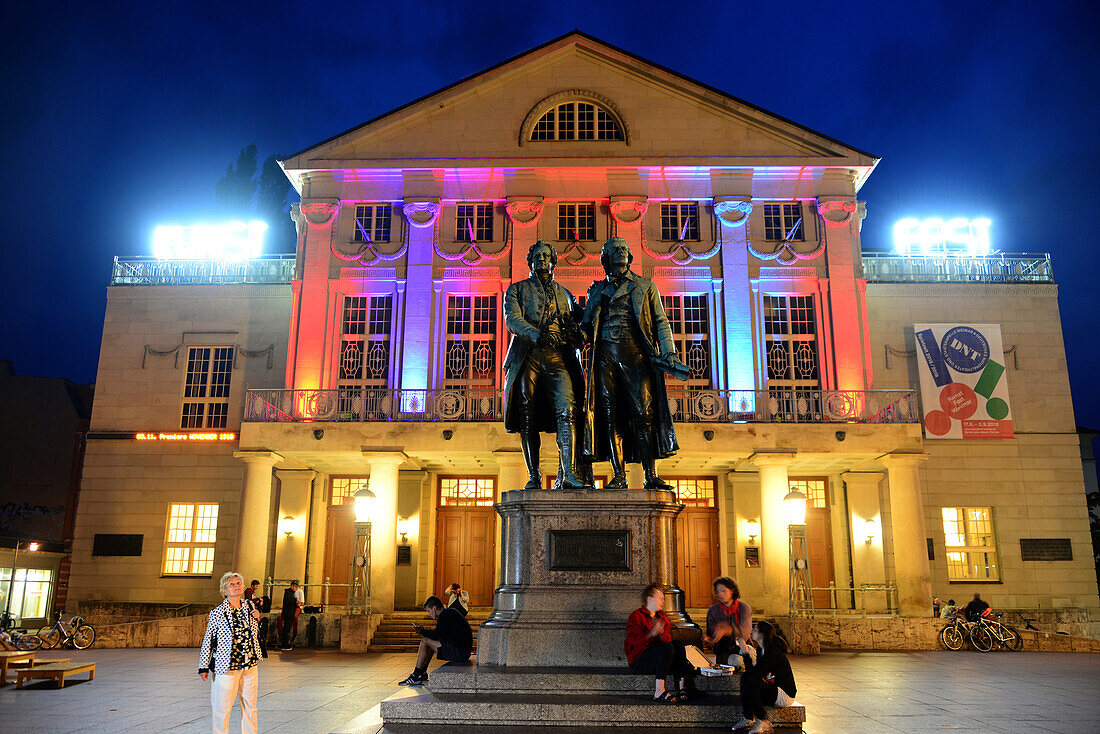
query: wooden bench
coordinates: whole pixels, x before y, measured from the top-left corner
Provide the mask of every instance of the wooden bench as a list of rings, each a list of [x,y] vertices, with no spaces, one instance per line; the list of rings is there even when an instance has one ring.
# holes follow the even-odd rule
[[[24,681],[28,679],[52,679],[56,681],[58,688],[62,688],[66,677],[72,675],[84,672],[89,672],[89,680],[94,680],[96,662],[65,662],[63,663],[54,663],[23,669],[17,670],[17,688],[22,688]]]
[[[7,674],[9,667],[12,663],[16,663],[25,662],[30,663],[35,658],[35,651],[2,651],[0,654],[0,685],[5,685],[7,681]]]
[[[37,658],[32,660],[13,662],[9,664],[9,669],[15,670],[60,663],[67,663],[71,662],[72,658]]]

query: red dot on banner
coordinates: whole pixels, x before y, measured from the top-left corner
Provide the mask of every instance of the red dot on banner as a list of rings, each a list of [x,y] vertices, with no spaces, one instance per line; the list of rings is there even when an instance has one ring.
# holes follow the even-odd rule
[[[970,418],[976,412],[978,405],[977,397],[973,389],[963,383],[952,383],[943,388],[940,394],[940,404],[944,411],[952,418],[963,420]]]
[[[925,428],[927,432],[933,435],[940,436],[944,435],[950,431],[951,427],[951,419],[945,412],[938,410],[932,410],[925,417]]]

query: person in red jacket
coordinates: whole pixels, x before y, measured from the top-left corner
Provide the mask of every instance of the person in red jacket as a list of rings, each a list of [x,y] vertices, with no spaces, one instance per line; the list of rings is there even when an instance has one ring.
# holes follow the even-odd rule
[[[628,619],[624,647],[629,667],[637,674],[655,674],[655,685],[654,700],[666,703],[675,703],[687,700],[690,695],[689,688],[694,669],[686,659],[684,642],[672,641],[670,621],[664,611],[664,594],[658,584],[649,584],[642,593],[643,606],[633,612]],[[666,678],[671,673],[677,688],[666,690]]]

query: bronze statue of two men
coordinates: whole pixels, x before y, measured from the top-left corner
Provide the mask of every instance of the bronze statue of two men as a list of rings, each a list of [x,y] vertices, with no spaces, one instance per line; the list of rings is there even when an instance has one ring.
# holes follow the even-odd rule
[[[558,255],[549,243],[539,240],[528,251],[529,278],[510,284],[505,296],[505,322],[513,337],[505,361],[505,428],[519,434],[529,477],[525,489],[540,489],[539,458],[542,432],[555,433],[560,458],[555,489],[584,489],[593,487],[592,463],[609,460],[614,476],[605,486],[609,489],[627,489],[626,463],[642,463],[645,489],[670,489],[655,472],[655,460],[671,456],[678,448],[665,386],[665,373],[685,380],[689,369],[679,360],[658,289],[653,282],[630,271],[633,256],[625,239],[614,237],[605,242],[600,259],[607,278],[592,283],[582,312],[572,294],[553,280]],[[589,363],[582,367],[581,351],[591,343]]]

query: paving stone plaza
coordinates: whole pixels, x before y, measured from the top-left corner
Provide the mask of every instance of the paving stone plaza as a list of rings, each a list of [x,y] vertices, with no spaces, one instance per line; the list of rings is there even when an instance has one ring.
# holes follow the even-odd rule
[[[799,688],[797,699],[808,707],[805,731],[811,734],[854,734],[937,731],[1090,733],[1100,731],[1100,655],[1061,653],[883,653],[833,652],[813,657],[791,657]],[[0,691],[0,731],[63,734],[67,732],[210,732],[209,686],[195,674],[197,649],[166,649],[94,650],[65,652],[65,657],[98,662],[95,681],[85,683],[80,675],[59,691],[47,682],[32,682],[19,691],[10,683]],[[289,653],[274,652],[261,666],[259,712],[260,732],[304,734],[328,732],[343,734],[380,734],[377,704],[400,689],[396,683],[412,670],[413,654],[344,654],[328,651],[297,650]],[[230,731],[239,731],[239,709],[231,720]],[[448,732],[461,732],[467,728],[446,727]],[[557,734],[579,731],[558,729]]]

